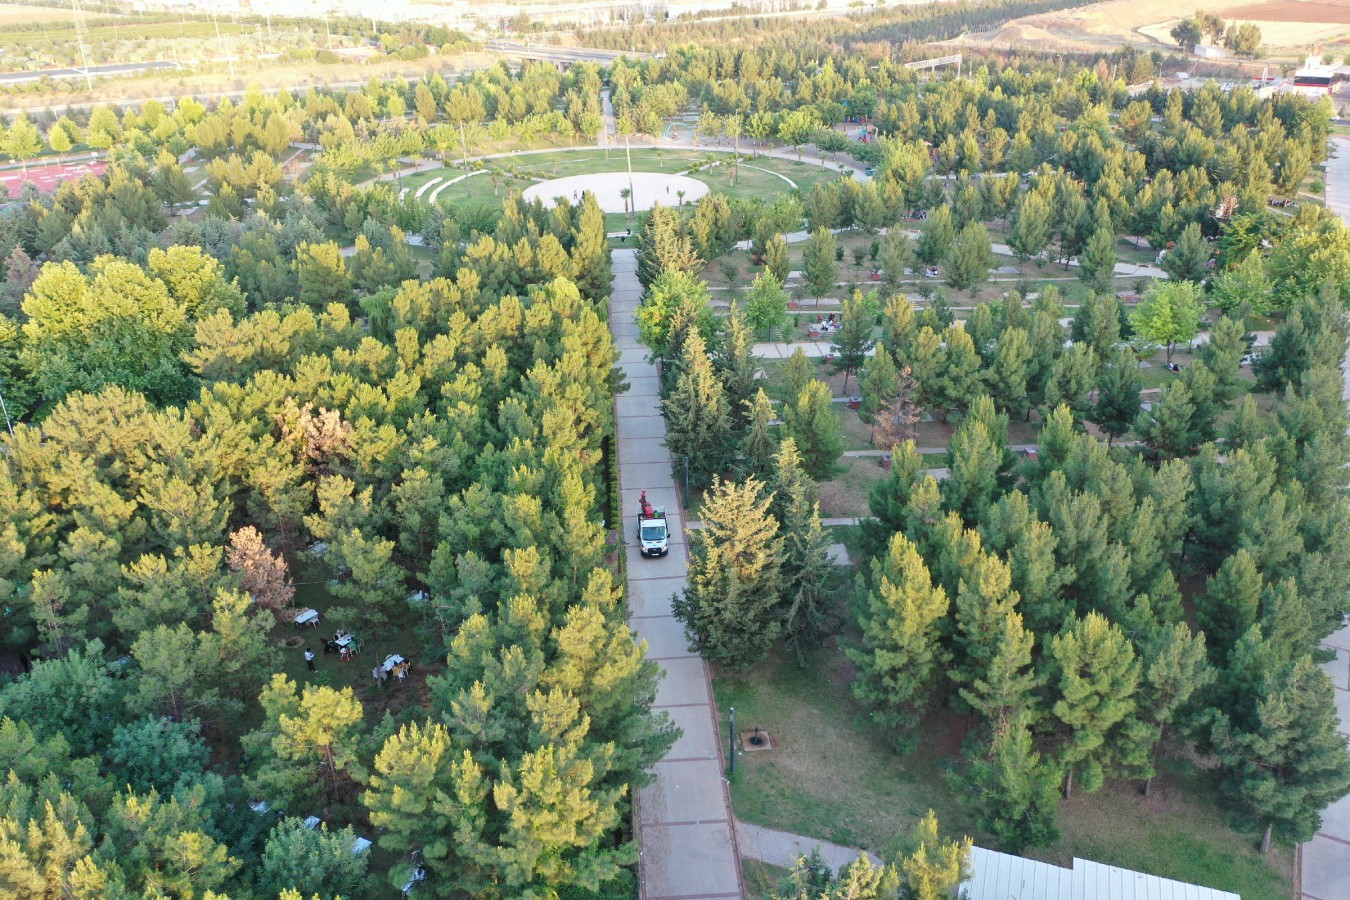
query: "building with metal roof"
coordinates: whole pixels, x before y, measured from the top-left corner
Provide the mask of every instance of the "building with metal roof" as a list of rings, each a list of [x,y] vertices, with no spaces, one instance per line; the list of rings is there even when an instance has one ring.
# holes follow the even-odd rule
[[[1117,867],[1075,858],[1071,869],[974,846],[971,859],[972,877],[962,885],[960,895],[968,900],[1242,900],[1238,894],[1189,884]]]

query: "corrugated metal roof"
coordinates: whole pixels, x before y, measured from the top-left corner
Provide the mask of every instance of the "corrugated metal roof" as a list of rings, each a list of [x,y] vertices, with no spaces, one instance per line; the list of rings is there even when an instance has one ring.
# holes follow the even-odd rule
[[[1095,862],[1074,858],[1074,892],[1071,900],[1241,900],[1240,896],[1234,893],[1186,883]]]
[[[974,846],[971,860],[972,878],[961,886],[968,900],[1242,900],[1238,894],[1189,884],[1087,860],[1075,859],[1073,870]]]
[[[969,900],[1074,900],[1071,891],[1072,871],[1056,866],[974,846],[972,850],[972,879],[962,886]]]

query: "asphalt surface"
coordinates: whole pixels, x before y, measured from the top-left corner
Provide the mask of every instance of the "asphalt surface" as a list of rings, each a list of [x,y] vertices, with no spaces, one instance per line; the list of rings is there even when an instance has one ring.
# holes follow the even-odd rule
[[[36,82],[48,78],[55,80],[85,77],[86,70],[78,68],[60,68],[18,72],[0,73],[0,86],[13,85]],[[89,77],[100,77],[122,75],[153,71],[178,70],[182,68],[178,63],[169,61],[156,61],[152,62],[115,64],[88,67]]]

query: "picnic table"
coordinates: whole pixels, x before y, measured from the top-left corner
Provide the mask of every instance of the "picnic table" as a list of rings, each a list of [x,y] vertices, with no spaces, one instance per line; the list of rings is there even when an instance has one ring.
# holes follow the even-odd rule
[[[394,667],[404,662],[405,661],[402,656],[395,654],[391,654],[385,659],[383,666],[386,671],[392,671]]]
[[[346,634],[335,641],[336,645],[340,648],[345,648],[349,646],[355,637],[350,634]]]
[[[317,610],[311,608],[307,608],[299,613],[296,617],[294,621],[297,626],[307,624],[317,627],[319,623],[320,616]]]

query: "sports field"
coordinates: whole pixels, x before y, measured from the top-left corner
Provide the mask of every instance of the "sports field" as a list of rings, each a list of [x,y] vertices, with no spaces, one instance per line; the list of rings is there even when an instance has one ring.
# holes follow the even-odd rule
[[[10,198],[17,197],[24,182],[30,181],[36,184],[39,189],[45,192],[52,191],[62,182],[80,178],[88,174],[102,175],[107,165],[100,161],[85,162],[38,165],[29,165],[26,169],[18,168],[0,171],[0,185],[4,186]]]

